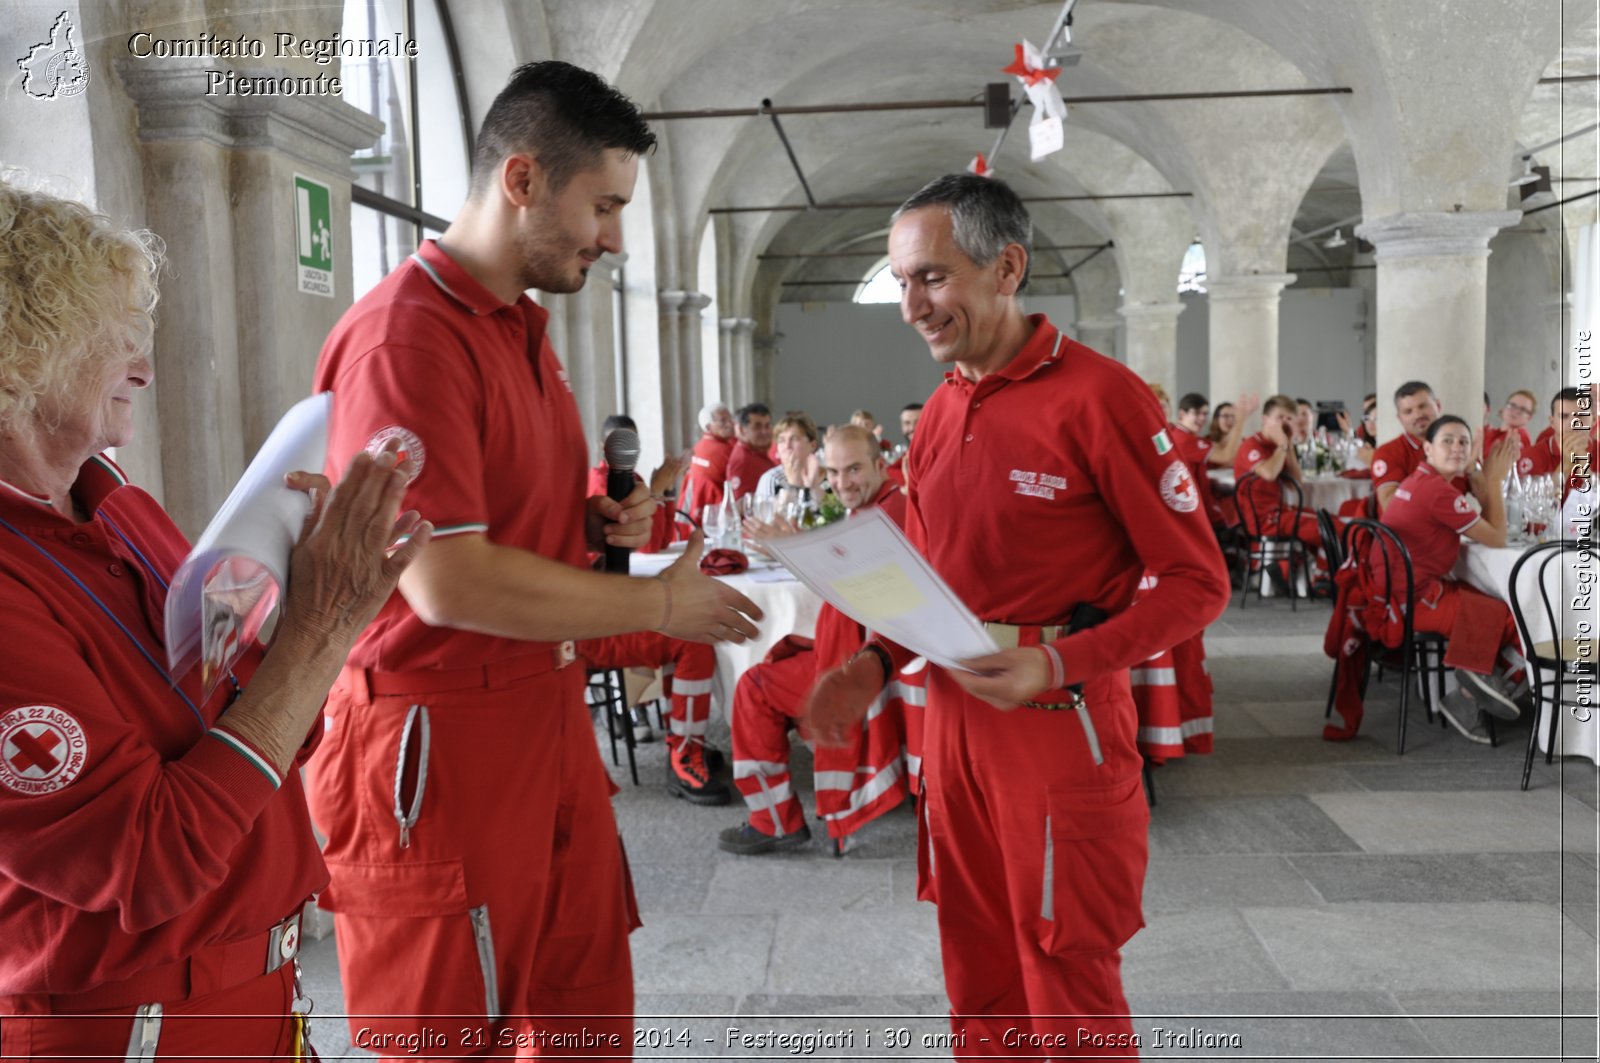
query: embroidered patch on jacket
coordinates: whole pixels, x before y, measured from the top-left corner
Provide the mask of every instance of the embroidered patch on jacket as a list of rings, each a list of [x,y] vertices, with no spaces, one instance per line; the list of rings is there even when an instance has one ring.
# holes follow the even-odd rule
[[[1458,513],[1464,514],[1473,513],[1472,507],[1465,495],[1457,495],[1454,501],[1454,507]]]
[[[1374,479],[1383,476],[1387,471],[1388,467],[1386,461],[1381,458],[1373,462],[1371,471]]]
[[[1180,513],[1194,512],[1199,506],[1199,493],[1186,467],[1182,462],[1174,461],[1163,474],[1160,483],[1161,497],[1168,507]]]
[[[54,706],[36,705],[13,709],[0,718],[0,785],[23,795],[43,795],[62,790],[81,774],[87,762],[88,742],[83,727],[71,713]]]
[[[418,435],[409,429],[396,425],[391,425],[377,431],[369,439],[364,449],[369,454],[377,456],[389,439],[398,439],[400,443],[397,459],[403,461],[409,458],[413,464],[412,472],[407,483],[414,482],[423,470],[426,458],[426,448]]]
[[[1164,428],[1151,437],[1158,456],[1167,454],[1174,447],[1167,432]]]

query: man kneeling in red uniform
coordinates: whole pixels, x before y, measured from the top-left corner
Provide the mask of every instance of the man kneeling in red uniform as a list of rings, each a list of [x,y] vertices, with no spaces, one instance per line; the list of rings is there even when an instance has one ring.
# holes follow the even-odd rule
[[[783,640],[764,662],[746,672],[737,685],[731,718],[735,785],[750,808],[748,822],[721,832],[719,849],[750,855],[804,845],[811,837],[799,802],[791,790],[788,733],[803,712],[806,697],[818,672],[839,665],[863,646],[865,631],[830,605],[824,605],[817,621],[815,647],[795,635]],[[841,838],[900,803],[906,793],[902,779],[902,729],[889,706],[890,691],[842,748],[816,748],[817,814],[827,822],[831,836]],[[833,429],[824,445],[824,468],[832,488],[848,512],[879,505],[897,524],[903,524],[906,497],[887,477],[876,437],[863,427],[848,425]]]

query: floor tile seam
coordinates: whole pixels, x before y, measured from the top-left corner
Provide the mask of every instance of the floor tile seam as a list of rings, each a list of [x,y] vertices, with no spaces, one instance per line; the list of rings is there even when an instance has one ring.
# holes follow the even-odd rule
[[[1236,906],[1233,910],[1244,925],[1247,932],[1265,957],[1272,970],[1288,990],[1296,992],[1304,992],[1294,981],[1283,968],[1274,953],[1247,914],[1248,908],[1244,906]]]
[[[1312,893],[1316,896],[1324,907],[1333,903],[1327,897],[1315,884],[1295,860],[1295,855],[1305,856],[1311,854],[1297,854],[1291,855],[1285,854],[1282,858],[1296,874],[1300,876]],[[1320,854],[1322,855],[1345,856],[1359,854]]]

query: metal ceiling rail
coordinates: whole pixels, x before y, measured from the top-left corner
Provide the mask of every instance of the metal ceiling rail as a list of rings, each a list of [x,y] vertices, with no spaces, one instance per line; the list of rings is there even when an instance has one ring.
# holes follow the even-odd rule
[[[880,257],[887,253],[885,249],[859,251],[833,251],[802,253],[767,253],[758,255],[757,259],[768,260],[825,258],[870,257]],[[1092,244],[1046,245],[1036,245],[1033,251],[1096,250],[1107,245],[1099,243]]]
[[[761,110],[770,117],[774,128],[784,148],[806,197],[808,205],[813,209],[818,205],[797,157],[777,115],[772,109],[772,100],[763,98]]]
[[[723,214],[769,212],[836,211],[862,209],[893,210],[898,208],[903,201],[887,202],[870,202],[808,205],[800,204],[711,208],[709,214]],[[1146,193],[1120,193],[1022,197],[1022,202],[1050,202],[1187,197],[1192,196],[1191,192],[1150,192]]]
[[[1559,207],[1600,194],[1600,189],[1594,189],[1555,202],[1523,211],[1524,216]]]
[[[772,114],[784,116],[904,111],[940,109],[983,108],[986,101],[979,95],[962,99],[918,100],[808,105],[761,106],[738,108],[711,108],[671,111],[648,112],[641,115],[646,121],[656,121],[717,118],[753,118]],[[1067,105],[1125,102],[1151,102],[1292,96],[1352,94],[1351,87],[1310,87],[1306,88],[1077,96],[1063,96]]]
[[[799,281],[786,281],[780,282],[780,286],[788,287],[799,286],[841,286],[845,285],[858,286],[865,283],[865,279],[856,279],[854,280],[821,280]],[[1070,275],[1066,273],[1045,274],[1033,273],[1029,278],[1038,280],[1049,279],[1067,279]]]

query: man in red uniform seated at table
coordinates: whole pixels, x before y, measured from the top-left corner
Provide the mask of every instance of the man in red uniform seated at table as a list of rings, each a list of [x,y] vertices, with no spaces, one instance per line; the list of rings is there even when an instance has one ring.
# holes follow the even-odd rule
[[[907,537],[1005,649],[952,668],[927,668],[919,896],[936,902],[952,1027],[972,1052],[1039,1054],[1029,1043],[1049,1043],[1051,1056],[1099,1054],[1134,1037],[1120,974],[1120,948],[1140,927],[1148,822],[1128,668],[1191,636],[1221,614],[1230,594],[1224,566],[1186,465],[1157,444],[1166,422],[1146,385],[1126,367],[1067,338],[1042,315],[1026,315],[1019,299],[1032,257],[1031,220],[1016,193],[997,179],[953,173],[933,180],[897,210],[888,240],[891,269],[902,287],[901,315],[950,371],[927,402],[907,464]],[[818,678],[807,716],[816,742],[837,741],[911,659],[910,651],[875,640],[846,664]],[[1146,597],[1131,601],[1146,570],[1160,581]]]
[[[698,415],[703,436],[696,442],[691,455],[691,468],[685,484],[686,511],[694,520],[699,521],[706,506],[714,506],[721,501],[728,462],[734,443],[735,427],[734,418],[725,403],[715,402],[703,407]]]
[[[578,642],[577,653],[594,669],[650,668],[662,671],[662,692],[668,699],[669,792],[697,804],[725,805],[730,797],[726,784],[713,777],[722,755],[705,744],[710,715],[710,698],[715,674],[715,652],[709,645],[670,637],[656,632],[638,632]],[[662,551],[673,541],[677,528],[674,505],[675,487],[685,460],[670,455],[652,474],[648,489],[657,503],[650,538],[643,549],[648,552]],[[606,495],[609,469],[602,457],[602,461],[589,470],[588,496]],[[613,414],[602,424],[601,442],[616,428],[637,432],[636,422],[626,415]],[[636,741],[649,742],[654,737],[643,709],[635,705],[632,718]],[[645,483],[636,471],[632,476],[636,484]]]
[[[1518,465],[1519,473],[1540,476],[1563,471],[1569,477],[1586,474],[1594,470],[1598,450],[1594,434],[1595,421],[1592,400],[1587,390],[1581,387],[1570,387],[1559,390],[1552,399],[1549,427]],[[1581,459],[1587,453],[1587,466]]]
[[[728,458],[726,481],[732,484],[734,499],[739,499],[753,492],[762,475],[778,463],[770,452],[772,448],[772,421],[769,408],[764,403],[754,402],[740,408],[735,415],[736,440]]]
[[[1490,741],[1477,716],[1480,710],[1502,719],[1517,719],[1520,711],[1512,696],[1515,677],[1524,669],[1512,614],[1506,603],[1449,578],[1461,551],[1461,535],[1493,548],[1506,545],[1506,517],[1499,487],[1517,455],[1516,437],[1504,438],[1487,456],[1481,472],[1470,475],[1471,489],[1481,508],[1481,515],[1451,482],[1467,473],[1473,452],[1471,428],[1459,417],[1447,414],[1432,422],[1425,436],[1423,461],[1398,487],[1380,520],[1400,537],[1411,557],[1416,607],[1412,622],[1417,631],[1436,632],[1450,637],[1444,662],[1466,684],[1446,694],[1441,707],[1447,721],[1472,742]],[[1377,593],[1382,594],[1384,554],[1375,544],[1369,556]],[[1395,595],[1402,593],[1403,571],[1389,577]]]
[[[1439,402],[1428,383],[1413,380],[1403,384],[1395,391],[1394,400],[1396,414],[1402,428],[1401,434],[1376,448],[1371,463],[1374,494],[1379,512],[1383,511],[1399,484],[1416,469],[1423,459],[1423,442],[1428,428],[1442,412]],[[1461,492],[1470,488],[1466,477],[1458,477],[1454,485]]]
[[[592,571],[586,554],[607,545],[637,549],[649,538],[655,504],[643,484],[624,502],[584,495],[588,449],[567,374],[549,342],[549,315],[526,292],[577,293],[595,260],[622,249],[620,214],[633,195],[640,155],[655,139],[633,104],[594,74],[561,61],[520,66],[489,108],[476,142],[468,199],[440,238],[428,240],[347,312],[324,345],[314,387],[334,393],[330,454],[398,437],[416,466],[406,497],[437,531],[357,645],[327,702],[323,746],[307,769],[312,814],[326,833],[331,886],[320,898],[334,914],[341,974],[352,1031],[365,1028],[391,1046],[448,1026],[454,1055],[488,1054],[507,1037],[615,1059],[633,1044],[633,983],[628,934],[639,922],[610,798],[616,791],[600,758],[573,641],[646,630],[704,642],[751,637],[761,610],[741,594],[698,571],[698,535],[678,562],[653,579]]]
[[[770,658],[746,672],[737,684],[731,716],[734,782],[749,808],[748,821],[720,832],[718,846],[725,851],[749,855],[803,846],[812,837],[799,801],[792,792],[789,765],[789,732],[803,712],[805,699],[818,672],[838,665],[861,648],[866,632],[853,621],[825,603],[817,621],[814,648],[791,635]],[[841,748],[816,747],[817,812],[834,838],[842,838],[903,800],[902,729],[886,698],[879,711]],[[904,524],[905,495],[885,474],[885,464],[875,435],[858,425],[833,428],[824,443],[823,464],[830,486],[849,513],[877,505],[898,524]]]
[[[1287,479],[1302,483],[1302,473],[1290,441],[1298,413],[1297,400],[1285,395],[1275,395],[1265,400],[1261,431],[1241,443],[1233,465],[1237,486],[1235,498],[1246,533],[1298,537],[1316,559],[1319,568],[1326,568],[1326,561],[1321,552],[1321,538],[1315,514],[1309,511],[1296,512],[1286,506],[1280,481]],[[1243,483],[1244,477],[1252,473],[1258,478],[1248,484]]]
[[[1530,391],[1520,388],[1509,395],[1500,411],[1500,425],[1486,427],[1483,433],[1482,453],[1487,454],[1509,433],[1514,433],[1519,437],[1523,461],[1531,461],[1534,447],[1527,427],[1537,409],[1537,397]],[[1519,462],[1519,473],[1526,471]]]
[[[890,480],[903,488],[905,483],[903,469],[905,458],[909,451],[914,435],[915,429],[923,408],[924,403],[909,403],[900,410],[900,425],[904,441],[897,455],[889,462],[886,472]]]

